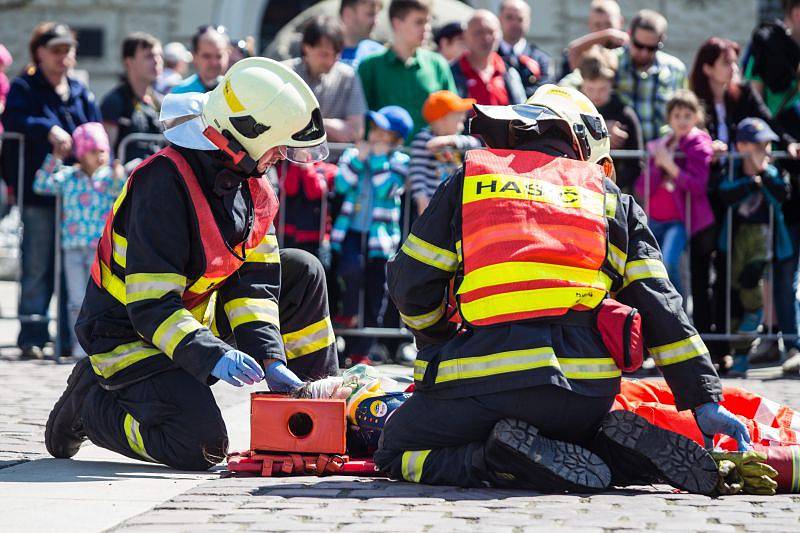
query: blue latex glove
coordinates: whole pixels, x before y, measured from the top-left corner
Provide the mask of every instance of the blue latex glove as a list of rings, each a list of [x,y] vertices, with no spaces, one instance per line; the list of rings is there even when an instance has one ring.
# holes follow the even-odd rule
[[[720,404],[711,402],[701,405],[694,410],[695,418],[699,428],[703,434],[706,448],[710,450],[713,446],[713,437],[718,433],[727,435],[735,439],[738,445],[738,451],[743,452],[751,449],[751,441],[749,433],[746,426],[730,412]]]
[[[211,372],[211,375],[228,383],[237,387],[241,387],[245,384],[253,384],[260,381],[264,378],[264,373],[260,365],[250,356],[240,351],[232,349],[226,352],[217,363]]]
[[[277,392],[293,392],[302,387],[305,383],[297,377],[282,361],[276,360],[266,367],[265,379],[270,390]]]

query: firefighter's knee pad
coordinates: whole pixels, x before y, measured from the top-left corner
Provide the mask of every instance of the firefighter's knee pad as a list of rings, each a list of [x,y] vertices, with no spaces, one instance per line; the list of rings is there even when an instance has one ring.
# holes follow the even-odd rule
[[[767,261],[759,260],[747,263],[740,274],[739,279],[740,287],[744,289],[752,289],[758,287],[758,285],[763,276]]]
[[[300,249],[283,249],[280,253],[282,272],[284,277],[284,281],[288,283],[297,282],[301,280],[305,283],[309,285],[325,284],[325,273],[323,265],[317,257],[307,251]]]

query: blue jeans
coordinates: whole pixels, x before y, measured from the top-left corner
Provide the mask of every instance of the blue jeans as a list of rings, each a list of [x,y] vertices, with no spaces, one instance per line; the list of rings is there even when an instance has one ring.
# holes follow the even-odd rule
[[[43,206],[24,206],[22,210],[22,221],[24,229],[21,245],[21,260],[22,268],[20,278],[21,291],[18,312],[20,316],[33,315],[47,316],[49,304],[54,291],[55,255],[55,208]],[[22,319],[17,343],[20,348],[36,346],[43,347],[49,340],[48,321],[29,321]],[[64,277],[62,272],[61,294],[59,300],[59,317],[58,330],[62,343],[60,356],[70,352],[69,328],[68,324]]]
[[[685,227],[683,223],[679,221],[661,222],[651,219],[648,221],[649,226],[657,241],[660,247],[666,269],[670,280],[680,294],[684,295],[681,284],[680,267],[680,260],[687,243],[687,235]]]
[[[90,271],[95,255],[95,250],[89,246],[83,248],[67,249],[63,250],[63,256],[64,272],[66,280],[67,298],[67,305],[69,316],[70,337],[73,345],[73,355],[83,356],[85,353],[78,343],[75,334],[74,327],[81,309],[86,290],[90,277]]]
[[[789,226],[788,230],[792,239],[793,251],[792,256],[782,261],[776,261],[774,267],[773,295],[779,329],[784,334],[796,335],[800,329],[798,322],[800,315],[800,303],[797,298],[798,278],[798,253],[800,241],[800,226]],[[787,350],[793,347],[800,348],[800,340],[784,341]]]

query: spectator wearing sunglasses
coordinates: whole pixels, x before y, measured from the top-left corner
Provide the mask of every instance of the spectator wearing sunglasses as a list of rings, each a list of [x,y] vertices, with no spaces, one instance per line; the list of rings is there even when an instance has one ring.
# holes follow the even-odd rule
[[[200,26],[192,38],[192,47],[193,63],[196,73],[174,87],[171,93],[208,92],[216,87],[229,65],[230,43],[223,26]]]
[[[638,12],[630,23],[630,43],[618,51],[619,63],[616,79],[617,91],[625,103],[633,107],[641,123],[645,142],[659,137],[666,122],[666,104],[672,97],[676,91],[686,87],[686,67],[679,59],[662,51],[668,24],[664,16],[657,12],[645,9]]]

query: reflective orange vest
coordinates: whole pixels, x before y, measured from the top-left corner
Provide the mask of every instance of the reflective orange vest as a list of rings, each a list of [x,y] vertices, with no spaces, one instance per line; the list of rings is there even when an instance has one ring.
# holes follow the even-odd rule
[[[462,200],[462,244],[463,280],[457,290],[457,300],[461,316],[472,325],[483,326],[562,315],[571,310],[589,310],[595,308],[610,290],[611,280],[601,269],[606,258],[607,240],[604,176],[600,165],[528,151],[498,150],[472,150],[467,153]]]
[[[215,221],[208,201],[193,170],[181,154],[168,146],[149,158],[137,168],[142,168],[154,157],[166,157],[172,161],[182,178],[194,208],[205,258],[205,269],[200,277],[184,290],[183,297],[184,305],[201,321],[210,297],[216,287],[240,268],[245,262],[229,250]],[[91,276],[95,283],[106,290],[119,301],[125,305],[125,281],[114,272],[124,273],[126,262],[127,240],[114,231],[114,220],[129,192],[136,176],[135,170],[129,178],[125,188],[115,202],[111,214],[107,219],[103,234],[99,243],[95,261],[91,270]],[[257,247],[262,243],[278,208],[278,201],[268,180],[264,178],[246,180],[251,195],[254,209],[253,226],[245,244],[244,258],[251,252],[258,253]]]

